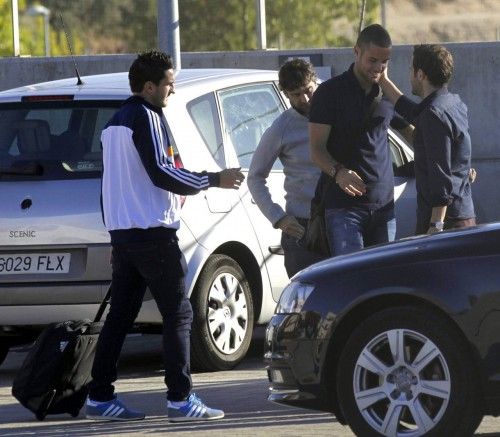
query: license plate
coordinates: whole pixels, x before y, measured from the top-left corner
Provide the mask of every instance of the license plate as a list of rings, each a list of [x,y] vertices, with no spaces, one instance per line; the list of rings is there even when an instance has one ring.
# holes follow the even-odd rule
[[[71,253],[33,253],[25,254],[0,254],[0,275],[23,274],[40,274],[44,273],[53,274],[63,274],[69,272]]]

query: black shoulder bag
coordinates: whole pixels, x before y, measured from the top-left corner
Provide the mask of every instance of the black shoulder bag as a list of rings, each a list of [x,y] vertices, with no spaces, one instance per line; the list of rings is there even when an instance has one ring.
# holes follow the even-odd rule
[[[330,187],[333,182],[333,178],[327,177],[329,178],[320,178],[315,195],[311,201],[310,214],[310,218],[307,225],[305,234],[303,238],[303,243],[306,248],[311,251],[321,255],[326,258],[331,256],[327,235],[325,217],[325,210],[324,206],[326,193],[328,192]]]

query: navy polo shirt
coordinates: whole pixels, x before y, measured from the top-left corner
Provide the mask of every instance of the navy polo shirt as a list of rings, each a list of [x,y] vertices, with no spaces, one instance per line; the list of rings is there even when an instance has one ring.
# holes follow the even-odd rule
[[[320,84],[312,98],[309,122],[332,125],[332,128],[327,143],[327,149],[335,161],[356,172],[368,187],[365,195],[353,197],[348,195],[336,184],[331,184],[330,193],[325,198],[325,208],[340,208],[359,205],[372,209],[378,209],[394,202],[394,177],[387,132],[390,124],[397,129],[402,129],[408,125],[403,119],[395,114],[394,107],[387,99],[383,98],[374,109],[372,114],[368,118],[371,104],[378,94],[380,89],[378,84],[374,84],[370,93],[366,94],[353,73],[353,64],[347,71]],[[322,172],[321,178],[330,177]]]

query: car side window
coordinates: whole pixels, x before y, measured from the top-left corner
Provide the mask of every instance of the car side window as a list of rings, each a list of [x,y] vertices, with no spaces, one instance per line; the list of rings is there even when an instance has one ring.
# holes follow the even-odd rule
[[[247,85],[220,91],[219,96],[225,133],[227,138],[233,146],[242,169],[248,169],[254,152],[264,132],[285,109],[275,86],[271,83],[260,83],[262,84]],[[281,166],[281,162],[277,161],[276,165]]]
[[[396,138],[396,133],[394,132],[388,135],[388,142],[389,144],[394,175],[398,177],[414,177],[414,163],[412,154],[411,149],[401,136],[399,137],[399,141],[401,141],[401,145]]]
[[[214,93],[209,93],[192,101],[187,105],[187,109],[204,142],[214,159],[221,168],[225,168],[225,157],[218,113]]]
[[[404,164],[404,159],[401,151],[397,146],[395,142],[390,138],[389,137],[389,142],[393,167],[395,169],[396,169],[400,167]]]

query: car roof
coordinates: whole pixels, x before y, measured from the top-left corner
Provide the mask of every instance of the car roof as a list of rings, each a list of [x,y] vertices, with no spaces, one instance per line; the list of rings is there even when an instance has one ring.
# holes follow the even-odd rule
[[[131,94],[128,79],[128,72],[121,72],[86,76],[82,77],[83,84],[78,86],[76,77],[46,82],[24,86],[0,92],[0,102],[19,101],[22,96],[67,95],[73,95],[75,100],[104,99],[122,99]],[[189,89],[202,88],[206,91],[232,86],[237,84],[268,80],[278,80],[278,71],[249,69],[221,69],[209,68],[207,69],[185,69],[175,72],[175,83],[176,89]]]

